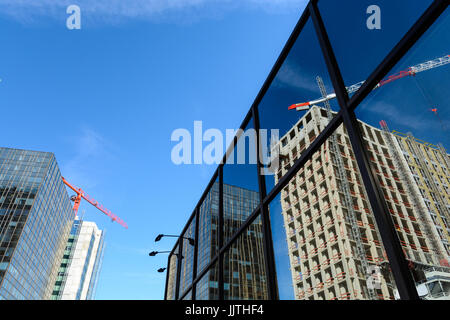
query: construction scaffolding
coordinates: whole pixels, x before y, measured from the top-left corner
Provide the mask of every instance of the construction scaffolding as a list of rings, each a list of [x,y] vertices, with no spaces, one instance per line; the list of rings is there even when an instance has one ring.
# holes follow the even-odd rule
[[[352,196],[347,178],[346,168],[345,168],[341,153],[339,149],[336,133],[333,133],[330,137],[329,145],[331,150],[335,155],[334,159],[336,160],[338,178],[340,179],[342,189],[344,196],[344,204],[347,208],[347,213],[345,218],[351,227],[351,233],[356,245],[356,255],[361,262],[363,268],[367,273],[369,269],[369,264],[366,256],[366,252],[357,220],[355,211],[354,209]],[[320,89],[321,94],[323,99],[327,97],[327,93],[321,77],[317,75],[316,81]],[[330,104],[328,99],[325,99],[324,102],[326,109],[328,121],[331,121],[333,117]],[[377,300],[378,298],[373,288],[367,287],[369,298],[371,300]]]
[[[438,186],[437,186],[433,175],[430,171],[425,159],[427,159],[426,155],[422,151],[420,146],[431,148],[441,153],[448,169],[448,157],[443,146],[437,146],[414,137],[411,133],[405,134],[395,131],[391,132],[388,127],[387,123],[383,120],[380,124],[383,130],[385,136],[388,141],[402,180],[406,183],[406,186],[413,202],[426,235],[432,246],[432,250],[440,263],[445,265],[448,264],[447,259],[439,245],[439,241],[436,236],[428,216],[429,211],[420,200],[421,196],[412,188],[416,184],[408,168],[401,159],[402,155],[395,149],[394,135],[406,140],[406,142],[409,148],[407,152],[409,156],[419,168],[415,173],[425,184],[428,188],[432,199],[431,206],[433,206],[437,214],[437,218],[441,224],[443,232],[448,240],[448,233],[445,226],[446,226],[442,219],[441,214],[448,217],[450,216],[448,207],[442,196]]]

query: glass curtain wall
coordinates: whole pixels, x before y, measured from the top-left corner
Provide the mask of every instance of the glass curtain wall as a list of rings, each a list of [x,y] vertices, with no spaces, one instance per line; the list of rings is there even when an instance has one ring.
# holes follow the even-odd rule
[[[264,299],[337,300],[450,299],[449,273],[450,171],[448,150],[450,123],[449,99],[444,86],[450,79],[450,57],[445,45],[449,43],[447,1],[380,1],[374,6],[371,1],[351,1],[340,3],[330,0],[310,1],[248,113],[182,234],[194,236],[197,241],[192,249],[184,240],[174,250],[170,259],[166,299]]]

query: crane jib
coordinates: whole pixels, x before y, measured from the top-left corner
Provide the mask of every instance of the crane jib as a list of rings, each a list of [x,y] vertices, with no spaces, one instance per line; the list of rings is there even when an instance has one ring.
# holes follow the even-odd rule
[[[384,85],[399,79],[409,76],[414,76],[418,73],[438,67],[450,64],[450,54],[442,57],[438,58],[410,67],[406,70],[401,71],[395,74],[391,75],[384,79],[379,82],[373,89],[374,90]],[[336,98],[336,94],[333,93],[326,96],[328,97],[314,100],[307,102],[295,104],[289,106],[288,110],[295,109],[298,111],[306,110],[311,105],[324,102]],[[346,88],[349,94],[358,91],[365,81],[362,81],[357,83]]]

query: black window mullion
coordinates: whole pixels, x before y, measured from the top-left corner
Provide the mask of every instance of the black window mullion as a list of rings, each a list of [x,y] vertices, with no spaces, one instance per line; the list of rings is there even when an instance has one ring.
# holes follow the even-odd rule
[[[291,180],[295,175],[305,164],[312,156],[322,145],[342,122],[342,110],[338,112],[325,128],[316,138],[294,163],[292,167],[288,171],[278,182],[267,195],[263,201],[263,205],[269,204],[281,191]]]
[[[219,168],[219,212],[218,235],[218,248],[217,252],[219,256],[218,259],[218,280],[219,296],[219,300],[224,300],[224,286],[223,281],[224,277],[223,262],[223,257],[224,255],[221,250],[223,246],[224,224],[224,208],[223,175],[223,170],[224,166],[222,164]]]
[[[169,270],[170,272],[170,264],[171,254],[169,254],[168,259],[166,271],[166,280],[165,285],[164,300],[167,300],[167,295],[169,275],[170,274]]]
[[[269,213],[265,206],[261,206],[261,204],[266,196],[265,176],[261,174],[264,168],[260,161],[261,157],[260,135],[259,134],[260,129],[259,116],[256,107],[252,107],[256,137],[257,170],[258,178],[260,203],[262,221],[263,241],[266,281],[268,292],[268,299],[273,300],[278,300],[278,290],[276,274],[274,253],[272,236]]]
[[[178,300],[179,298],[180,281],[181,275],[181,263],[183,258],[185,258],[182,255],[183,243],[184,241],[180,238],[179,237],[178,245],[177,266],[176,282],[175,299],[173,300]]]
[[[420,18],[416,22],[405,35],[372,73],[357,92],[352,97],[348,103],[349,110],[353,110],[369,95],[372,90],[387,74],[413,46],[417,41],[446,9],[448,5],[448,0],[435,0]]]
[[[417,300],[419,299],[414,280],[408,266],[408,262],[406,259],[386,203],[380,186],[376,181],[370,166],[369,160],[363,144],[361,131],[358,125],[358,121],[353,111],[344,112],[344,122],[350,141],[369,200],[377,225],[389,262],[396,285],[401,299],[410,300]]]
[[[192,282],[196,279],[197,273],[197,265],[198,247],[198,243],[199,239],[198,235],[199,231],[199,211],[200,211],[198,206],[195,211],[196,213],[195,222],[195,226],[194,247],[194,254],[193,267]],[[192,300],[195,300],[196,296],[196,286],[193,286],[192,291]]]
[[[218,256],[216,255],[210,262],[198,275],[193,281],[191,285],[188,286],[185,293],[181,298],[182,298],[195,286],[196,288],[196,284],[206,275],[206,273],[212,269],[217,262],[218,260]]]
[[[319,41],[336,94],[339,103],[343,112],[343,119],[359,169],[374,215],[390,264],[390,265],[397,287],[401,299],[407,299],[412,300],[419,299],[413,278],[409,270],[407,261],[404,255],[387,206],[382,196],[383,192],[377,183],[371,170],[369,160],[363,145],[362,136],[357,119],[353,111],[348,109],[348,94],[345,87],[343,79],[323,22],[318,9],[315,3],[310,3],[311,16],[314,24]]]

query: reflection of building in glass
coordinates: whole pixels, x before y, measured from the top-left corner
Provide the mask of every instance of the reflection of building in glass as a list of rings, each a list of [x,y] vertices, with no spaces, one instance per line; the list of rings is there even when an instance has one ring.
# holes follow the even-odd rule
[[[215,181],[199,209],[198,249],[197,262],[197,268],[199,271],[203,270],[217,253],[218,245],[218,238],[219,210],[219,183]],[[217,265],[205,274],[206,275],[198,282],[196,290],[196,300],[215,300],[219,298],[218,277],[218,270]]]
[[[183,239],[182,253],[182,257],[180,271],[180,287],[179,292],[185,292],[192,283],[193,275],[194,251],[194,244],[190,244],[187,239]],[[195,220],[190,223],[190,224],[183,236],[186,238],[195,239]]]
[[[267,299],[267,294],[262,232],[262,224],[258,218],[229,250],[224,259],[224,293],[226,299]],[[206,267],[213,257],[217,254],[218,238],[219,196],[219,184],[215,182],[199,209],[198,252],[198,268],[199,272]],[[225,184],[223,188],[224,224],[224,237],[225,241],[231,237],[259,204],[259,192]],[[197,285],[196,294],[196,300],[209,300],[218,299],[218,269],[216,265],[207,272]],[[184,240],[183,250],[182,268],[180,278],[180,293],[189,286],[192,276],[193,248]],[[172,257],[169,268],[168,299],[175,297],[170,292],[174,282],[177,268],[172,266],[177,260],[175,256]],[[191,223],[187,230],[186,237],[194,237],[195,223]]]
[[[239,236],[234,244],[230,248],[224,257],[224,298],[227,300],[242,300],[267,299],[268,297],[266,280],[265,263],[263,245],[263,236],[261,219],[257,218],[249,227],[243,235]]]
[[[166,295],[166,299],[169,300],[174,300],[175,298],[176,283],[177,267],[178,246],[177,245],[174,249],[175,254],[171,255],[169,259],[169,267],[167,271],[168,273],[168,280],[166,291],[167,291]]]
[[[198,241],[197,270],[203,270],[216,254],[218,249],[218,232],[217,234],[219,220],[219,185],[217,181],[211,188],[199,209],[199,220]]]
[[[73,219],[73,211],[53,153],[29,151],[5,148],[0,148],[0,299],[50,299],[57,275],[60,259],[63,253]]]
[[[295,295],[296,299],[393,299],[395,294],[387,273],[378,273],[374,287],[367,281],[370,270],[383,270],[387,259],[376,226],[375,220],[368,201],[346,131],[341,124],[334,136],[328,139],[282,191],[281,202],[289,250],[290,263]],[[383,131],[360,122],[363,133],[364,142],[369,152],[371,164],[383,189],[384,194],[405,253],[409,259],[417,264],[432,266],[445,265],[446,261],[439,258],[439,253],[445,252],[442,241],[433,241],[433,235],[437,234],[431,220],[413,205],[414,195],[408,192],[407,184],[403,179],[395,158],[396,150],[392,148],[383,136]],[[280,139],[280,167],[275,176],[275,183],[281,178],[324,128],[328,122],[326,110],[313,106],[292,128],[287,134]]]
[[[439,241],[443,243],[446,256],[450,255],[450,169],[450,161],[449,156],[442,145],[437,146],[420,140],[413,137],[412,134],[403,134],[394,131],[396,143],[393,143],[399,154],[403,155],[402,159],[404,167],[410,177],[410,186],[414,188],[408,192],[414,193],[422,210],[428,213],[436,230]]]
[[[76,219],[73,224],[62,259],[52,296],[53,300],[90,300],[94,298],[97,281],[103,257],[104,243],[104,231],[99,230],[96,224],[92,222],[83,221]]]
[[[414,267],[413,274],[416,282],[416,286],[418,294],[421,299],[428,300],[450,300],[450,268],[443,266],[432,266],[419,263],[415,262]],[[396,299],[400,298],[396,289],[394,293]]]
[[[448,300],[450,297],[450,283],[449,268],[440,267],[432,266],[433,267],[427,266],[422,272],[423,277],[420,279],[423,281],[418,281],[417,288],[418,293],[421,298],[427,300]]]

